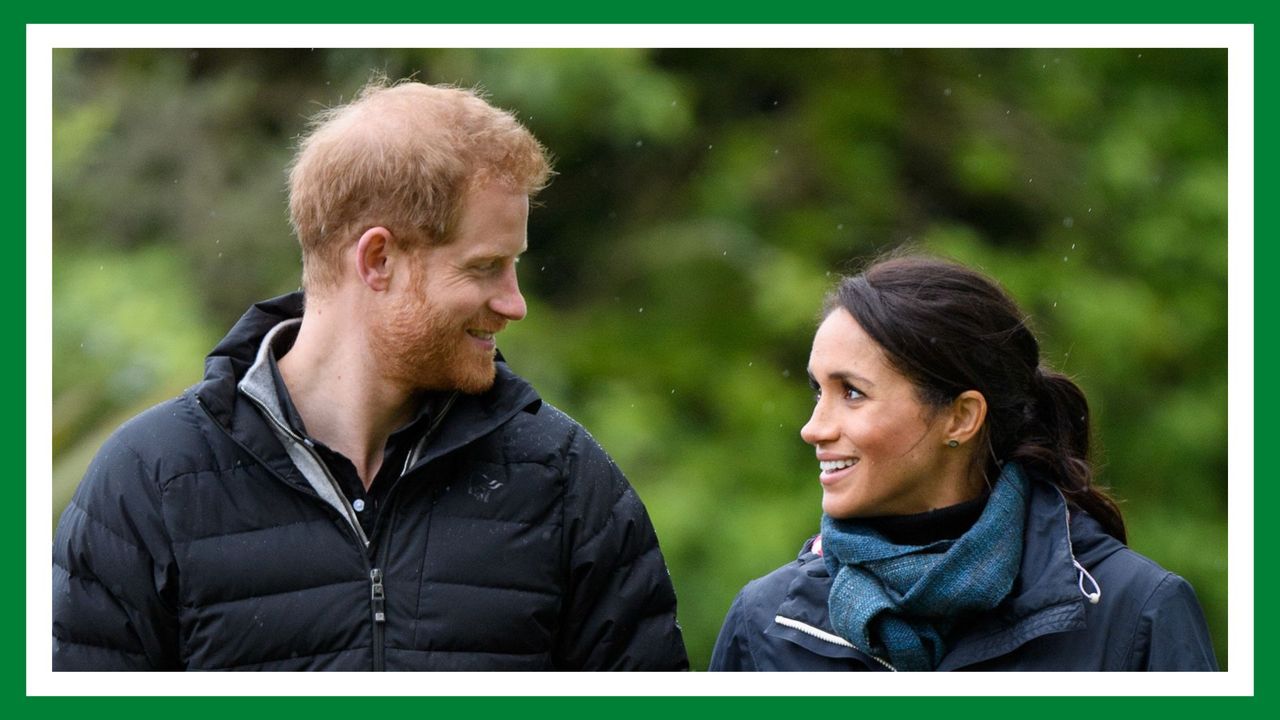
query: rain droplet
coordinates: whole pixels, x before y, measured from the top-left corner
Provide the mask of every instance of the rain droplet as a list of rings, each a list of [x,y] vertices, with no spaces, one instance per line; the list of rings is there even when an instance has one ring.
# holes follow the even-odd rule
[[[671,107],[676,107],[677,105],[677,101],[675,100],[674,99],[671,103]]]
[[[752,367],[753,366],[753,362],[748,362],[748,367]]]
[[[790,371],[788,370],[784,370],[781,375],[785,378],[789,378],[790,376]]]
[[[1055,308],[1056,308],[1058,304],[1055,300],[1055,302],[1053,302],[1052,307]]]
[[[673,387],[670,392],[673,396],[675,392],[675,390]]]
[[[944,96],[948,96],[948,97],[952,95],[952,89],[950,88],[945,88],[943,92]]]
[[[1092,208],[1088,208],[1087,211],[1087,213],[1092,213]]]
[[[540,267],[540,271],[545,271],[545,265]]]
[[[1071,248],[1073,251],[1076,247],[1076,245],[1074,242],[1071,246]]]
[[[1062,259],[1064,263],[1068,261],[1068,257],[1066,256],[1065,255]]]
[[[773,154],[776,155],[780,154],[779,153],[779,149],[778,148],[774,148],[773,150]]]
[[[1072,228],[1074,224],[1074,221],[1072,217],[1068,216],[1063,219],[1062,223],[1064,227],[1068,228]]]
[[[722,256],[727,256],[727,250],[726,250],[722,252]]]
[[[635,143],[635,147],[639,148],[643,146],[643,140],[636,140]]]
[[[714,145],[710,144],[707,146],[708,150],[709,150],[713,148],[713,146]]]
[[[639,313],[643,313],[644,312],[644,308],[642,307],[641,306],[638,310]]]
[[[839,230],[843,230],[844,226],[842,223],[841,224],[837,224],[836,229]]]
[[[1033,178],[1028,178],[1028,183],[1032,183],[1033,182]]]

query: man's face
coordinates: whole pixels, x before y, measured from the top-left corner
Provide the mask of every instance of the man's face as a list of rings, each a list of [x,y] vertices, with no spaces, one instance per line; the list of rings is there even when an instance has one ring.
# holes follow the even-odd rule
[[[494,382],[495,336],[508,322],[523,319],[527,308],[517,285],[516,262],[527,247],[528,196],[495,186],[486,186],[466,194],[453,241],[447,245],[428,248],[416,254],[409,282],[396,283],[387,310],[375,319],[371,341],[373,350],[388,377],[421,390],[460,390],[473,395],[487,390]]]

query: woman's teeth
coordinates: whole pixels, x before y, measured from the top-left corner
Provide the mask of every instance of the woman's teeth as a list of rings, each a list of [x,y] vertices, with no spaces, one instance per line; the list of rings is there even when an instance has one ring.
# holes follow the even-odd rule
[[[837,471],[844,468],[853,466],[857,463],[857,459],[841,459],[843,460],[825,461],[820,461],[820,467],[822,471],[828,473]]]

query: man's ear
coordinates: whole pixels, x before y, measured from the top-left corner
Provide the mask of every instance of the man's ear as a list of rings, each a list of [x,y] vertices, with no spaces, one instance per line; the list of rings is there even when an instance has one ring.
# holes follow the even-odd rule
[[[394,246],[394,237],[389,230],[381,226],[375,226],[365,231],[359,239],[355,248],[355,259],[357,275],[362,283],[374,291],[383,292],[389,288],[391,275],[390,255]]]
[[[950,440],[955,440],[962,444],[972,440],[981,429],[985,420],[988,408],[985,398],[981,393],[975,390],[968,390],[959,394],[952,402],[949,409],[949,421],[946,437]]]

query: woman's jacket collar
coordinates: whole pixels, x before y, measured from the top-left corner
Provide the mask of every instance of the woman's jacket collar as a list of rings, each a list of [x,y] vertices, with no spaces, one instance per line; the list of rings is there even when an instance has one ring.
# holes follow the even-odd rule
[[[1075,559],[1090,567],[1124,546],[1106,535],[1094,520],[1081,512],[1068,514],[1066,501],[1056,487],[1040,481],[1032,481],[1022,561],[1010,595],[994,611],[958,635],[937,670],[953,670],[1007,654],[1038,636],[1084,629],[1086,597],[1080,591]],[[844,647],[783,624],[787,619],[833,635],[826,603],[832,581],[820,556],[812,551],[813,539],[808,540],[798,556],[799,572],[794,576],[784,600],[777,609],[775,622],[766,629],[764,634],[787,640],[824,657],[859,659],[873,669],[886,669],[861,649]]]

